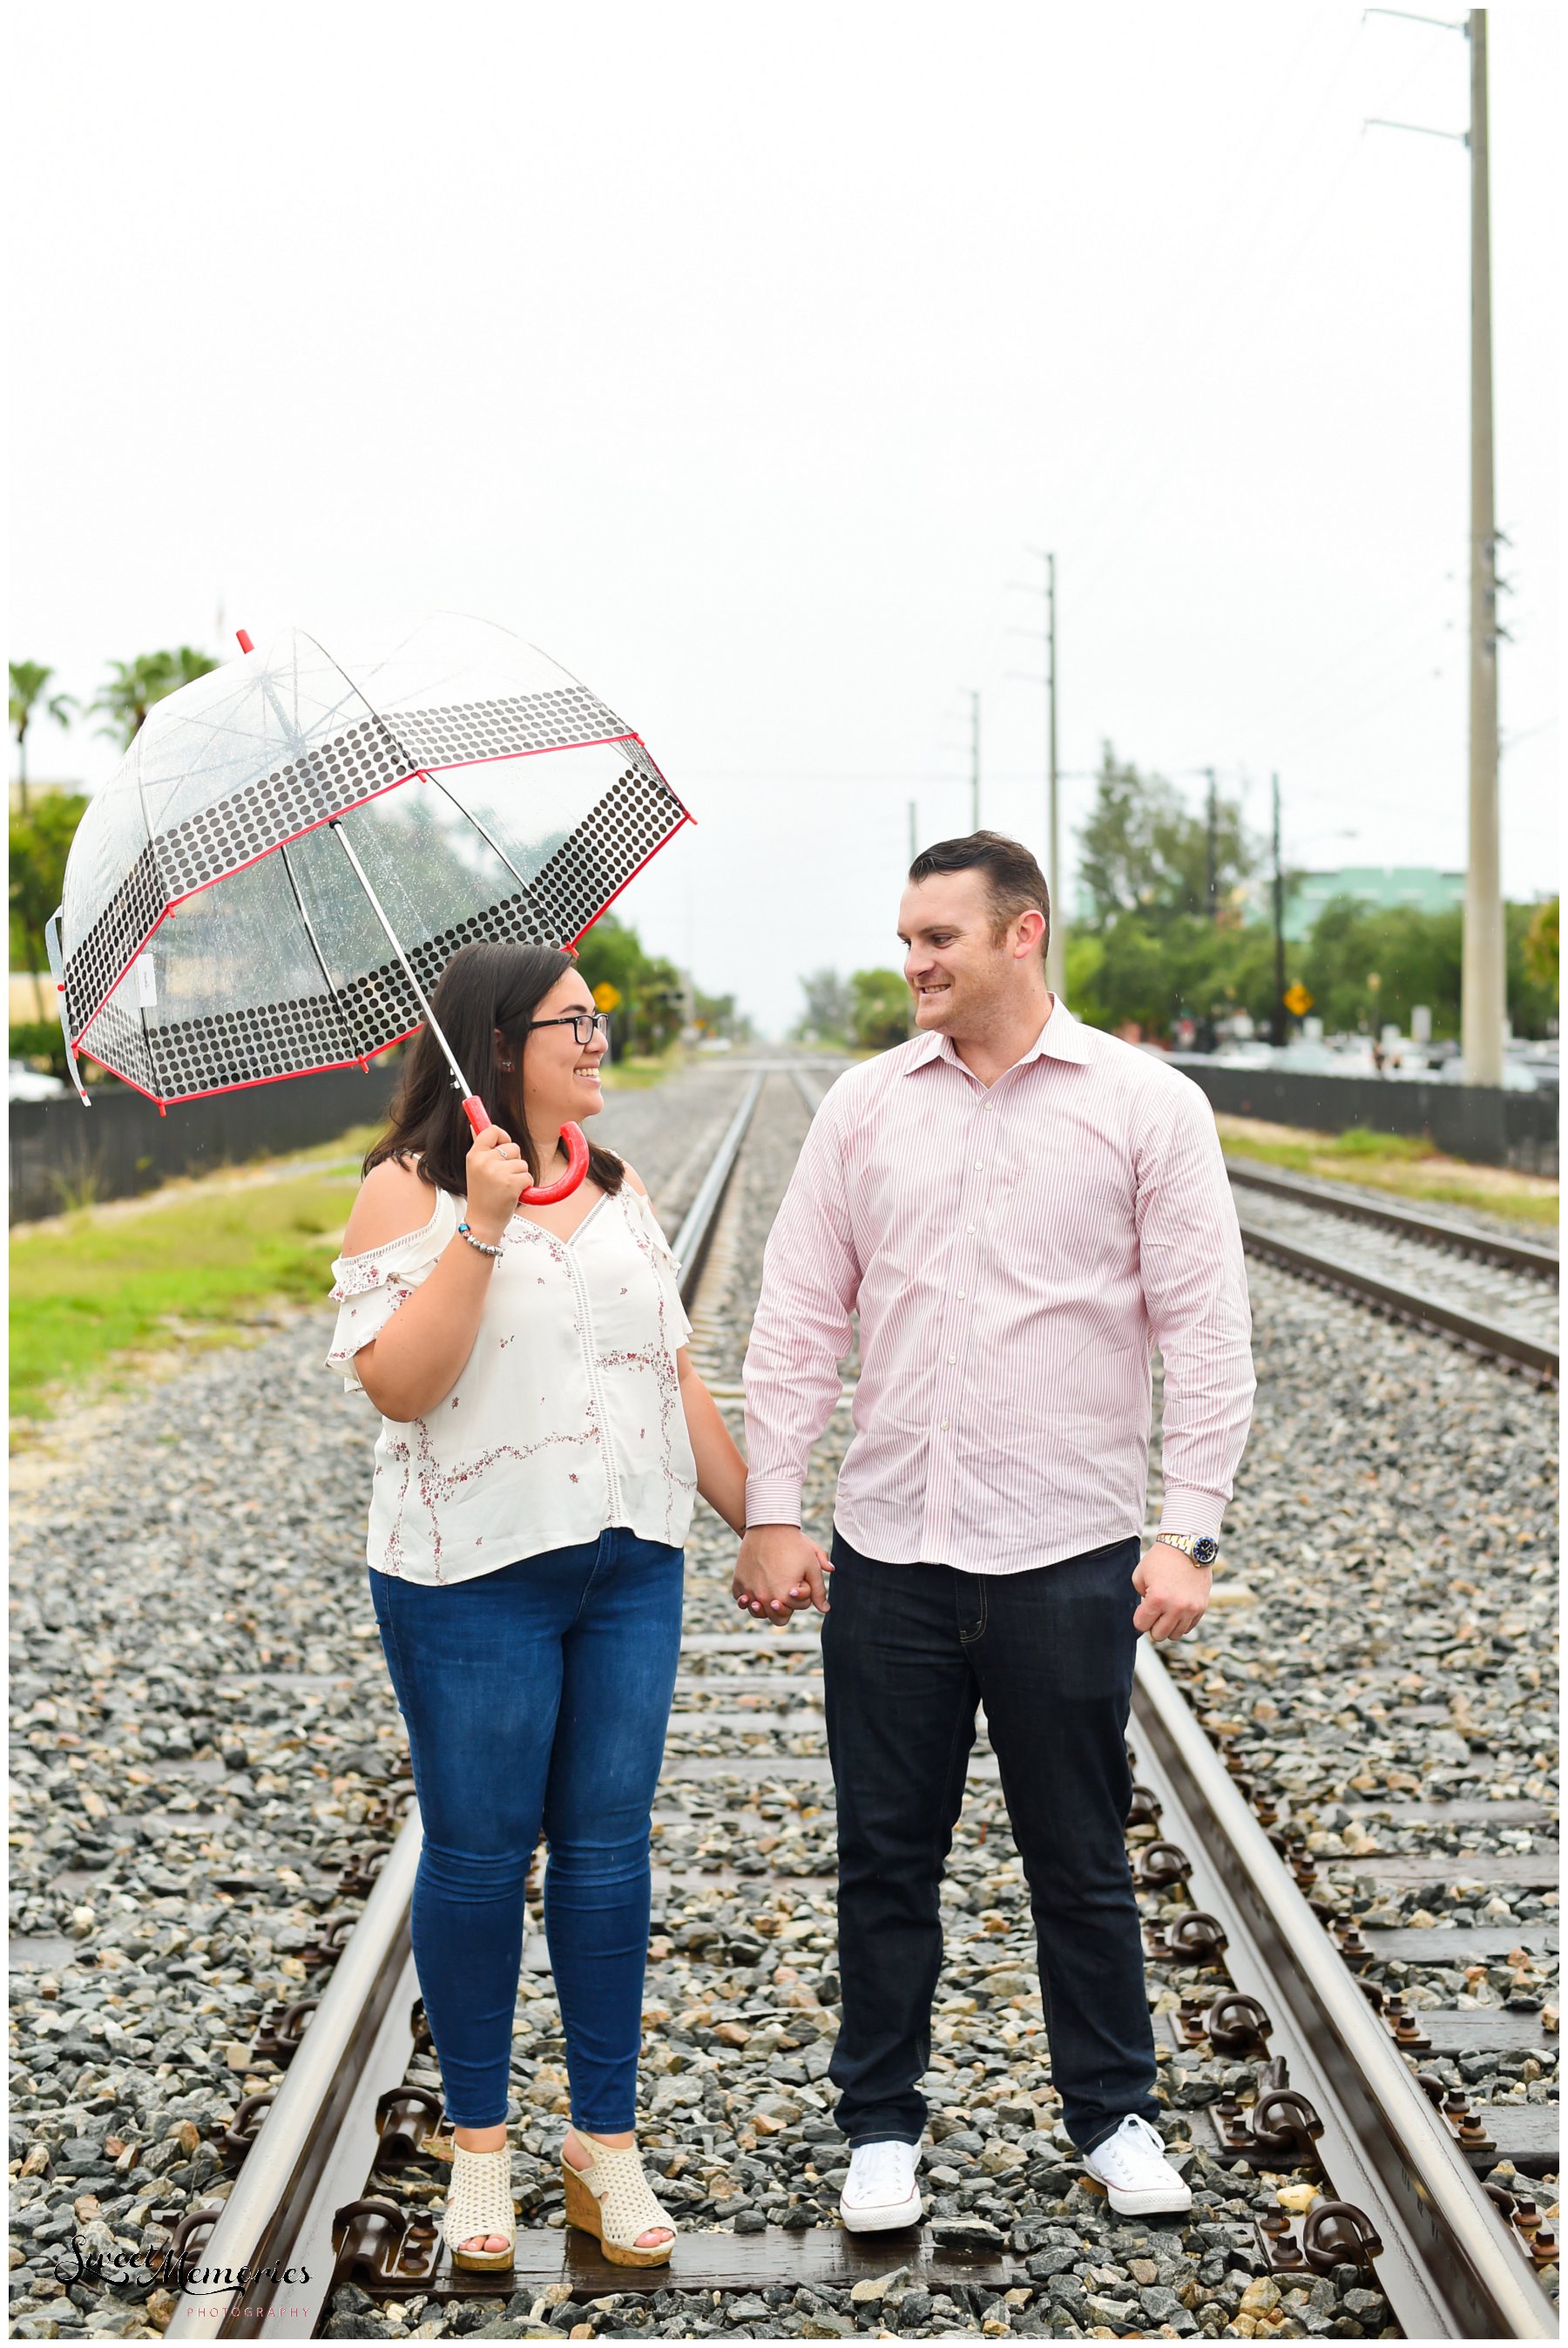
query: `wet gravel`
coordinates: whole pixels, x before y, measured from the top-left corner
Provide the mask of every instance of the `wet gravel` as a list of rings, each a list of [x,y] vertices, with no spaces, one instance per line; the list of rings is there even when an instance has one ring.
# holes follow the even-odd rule
[[[402,1742],[362,1587],[369,1422],[319,1369],[329,1314],[283,1323],[251,1350],[206,1356],[137,1404],[81,1478],[35,1505],[14,1541],[19,1812],[11,1896],[25,1971],[13,1976],[13,2328],[21,2336],[146,2335],[168,2319],[168,2296],[56,2280],[62,2244],[135,2258],[186,2208],[226,2190],[204,2132],[277,2076],[247,2057],[260,2008],[321,1986],[307,1953],[323,1923],[358,1912],[339,1881],[354,1851],[389,1838]],[[1553,1408],[1522,1381],[1262,1266],[1251,1265],[1261,1390],[1216,1604],[1175,1666],[1214,1733],[1235,1747],[1366,1925],[1506,1919],[1536,1938],[1556,1916],[1556,1893],[1507,1883],[1508,1854],[1552,1848],[1539,1825],[1465,1826],[1461,1849],[1497,1857],[1480,1906],[1464,1878],[1391,1889],[1355,1864],[1363,1848],[1436,1850],[1452,1829],[1349,1807],[1454,1796],[1552,1808]],[[1071,2162],[1050,2080],[1021,1875],[982,1746],[943,1896],[948,1954],[933,2034],[930,2219],[1026,2258],[1028,2288],[932,2294],[896,2273],[886,2288],[611,2296],[591,2307],[518,2299],[380,2306],[340,2291],[328,2327],[336,2337],[649,2332],[672,2337],[995,2333],[1376,2337],[1389,2311],[1350,2267],[1304,2285],[1267,2275],[1252,2220],[1300,2181],[1225,2168],[1205,2147],[1204,2106],[1250,2084],[1251,2067],[1163,2046],[1166,2134],[1197,2195],[1190,2220],[1118,2221]],[[815,1625],[749,1629],[727,1596],[733,1538],[703,1509],[692,1532],[687,1649],[655,1823],[656,1891],[640,2122],[665,2197],[689,2228],[833,2225],[844,2157],[825,2070],[837,2019],[832,1904],[833,1799],[816,1718]],[[526,2224],[559,2223],[565,2047],[535,1916],[514,2038],[515,2187]],[[739,1374],[760,1246],[806,1117],[779,1077],[765,1088],[738,1215],[734,1276],[703,1330],[716,1384]],[[733,1066],[613,1104],[598,1130],[628,1151],[664,1204],[740,1089]],[[1411,2002],[1555,2014],[1554,1961],[1540,1950],[1482,1966],[1382,1967]],[[1532,2055],[1461,2075],[1471,2096],[1539,2101],[1555,2086]],[[813,1466],[810,1529],[826,1538],[842,1416]],[[1191,1969],[1151,1965],[1150,1996],[1162,2016],[1201,1982]],[[439,2173],[407,2195],[440,2204]]]

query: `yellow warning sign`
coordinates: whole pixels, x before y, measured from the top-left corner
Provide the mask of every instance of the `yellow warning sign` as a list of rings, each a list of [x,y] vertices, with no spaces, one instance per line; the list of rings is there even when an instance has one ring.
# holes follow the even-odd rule
[[[613,1011],[620,1004],[621,1000],[620,991],[606,980],[593,990],[593,1000],[600,1010],[608,1013]]]
[[[1315,997],[1297,981],[1287,989],[1283,998],[1286,1008],[1294,1016],[1302,1017],[1311,1009]]]

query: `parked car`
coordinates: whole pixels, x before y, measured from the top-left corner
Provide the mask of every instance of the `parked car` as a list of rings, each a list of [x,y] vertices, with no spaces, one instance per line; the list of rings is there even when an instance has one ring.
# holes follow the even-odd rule
[[[33,1069],[25,1061],[11,1059],[8,1063],[8,1099],[14,1102],[30,1102],[67,1097],[69,1088],[65,1083],[47,1074]]]

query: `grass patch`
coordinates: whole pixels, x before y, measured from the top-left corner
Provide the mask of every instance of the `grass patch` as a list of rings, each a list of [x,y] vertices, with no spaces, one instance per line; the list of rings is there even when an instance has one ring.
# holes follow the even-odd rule
[[[1340,1180],[1388,1192],[1412,1204],[1430,1202],[1512,1220],[1538,1229],[1555,1229],[1559,1220],[1559,1185],[1553,1180],[1505,1169],[1473,1165],[1444,1156],[1423,1138],[1380,1134],[1359,1127],[1334,1136],[1229,1115],[1217,1115],[1216,1123],[1225,1154],[1252,1159],[1324,1180]]]
[[[21,1426],[50,1417],[52,1396],[75,1395],[121,1356],[183,1344],[241,1342],[247,1325],[269,1302],[323,1303],[330,1288],[329,1269],[359,1187],[361,1161],[385,1126],[378,1121],[306,1150],[167,1183],[143,1199],[93,1204],[88,1191],[62,1199],[70,1210],[42,1224],[14,1229],[10,1247],[10,1411]],[[610,1080],[614,1089],[641,1089],[659,1083],[682,1063],[669,1056],[619,1063]]]
[[[688,1056],[677,1041],[659,1056],[630,1056],[605,1061],[601,1066],[601,1081],[605,1091],[640,1090],[652,1087],[685,1066],[696,1064],[696,1055]]]
[[[179,1200],[85,1212],[43,1231],[13,1233],[10,1259],[10,1405],[14,1416],[46,1417],[51,1387],[76,1389],[116,1354],[159,1347],[195,1334],[209,1341],[236,1336],[256,1307],[273,1298],[301,1303],[325,1301],[329,1268],[358,1188],[357,1172],[323,1169],[273,1180],[216,1178],[210,1185],[184,1185]],[[320,1155],[340,1160],[350,1152],[340,1140]]]

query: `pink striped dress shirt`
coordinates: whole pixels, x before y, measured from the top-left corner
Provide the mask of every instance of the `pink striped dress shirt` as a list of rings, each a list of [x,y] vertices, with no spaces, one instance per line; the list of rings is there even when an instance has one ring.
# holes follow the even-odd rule
[[[862,1369],[853,1399],[854,1435],[838,1479],[835,1522],[854,1549],[874,1559],[999,1574],[1045,1566],[1142,1531],[1145,1523],[1153,1347],[1163,1354],[1163,1529],[1217,1534],[1245,1437],[1254,1390],[1246,1279],[1236,1216],[1209,1104],[1194,1084],[1153,1056],[1075,1021],[1059,1000],[1033,1047],[988,1089],[940,1034],[927,1032],[839,1077],[819,1108],[770,1237],[745,1368],[749,1522],[798,1522],[807,1461],[835,1407],[857,1311]]]

